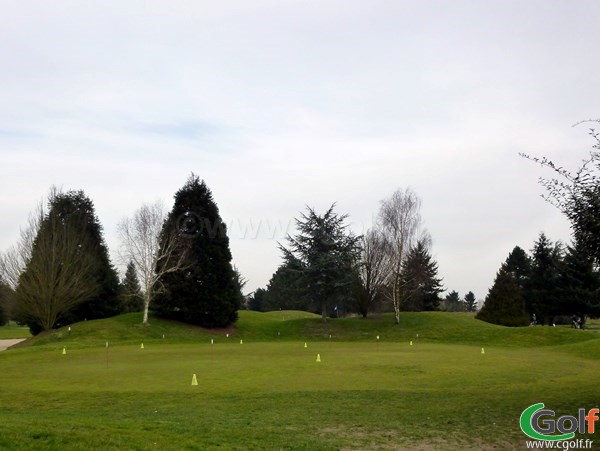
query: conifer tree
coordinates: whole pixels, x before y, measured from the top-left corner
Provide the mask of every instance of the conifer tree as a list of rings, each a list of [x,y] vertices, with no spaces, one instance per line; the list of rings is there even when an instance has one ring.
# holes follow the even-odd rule
[[[140,284],[135,266],[133,262],[129,262],[124,278],[120,285],[121,307],[120,309],[122,313],[135,312],[140,312],[143,308],[143,297],[142,299]]]
[[[428,311],[437,310],[440,302],[439,294],[443,291],[440,278],[438,278],[438,265],[433,259],[427,248],[425,240],[420,240],[415,247],[411,249],[402,266],[401,277],[402,308],[406,311]]]
[[[219,214],[218,208],[208,187],[193,173],[184,185],[175,195],[175,203],[165,222],[163,229],[163,237],[169,237],[178,232],[178,240],[172,256],[176,261],[181,254],[186,263],[182,269],[164,274],[161,280],[162,290],[154,299],[154,309],[159,316],[178,320],[207,327],[224,327],[236,321],[241,297],[238,284],[231,263],[232,258],[226,228]]]
[[[307,293],[306,286],[302,281],[302,277],[306,268],[298,259],[288,256],[284,261],[277,269],[269,281],[265,292],[262,296],[261,311],[288,310],[298,310],[312,312],[318,312],[318,307],[312,299]]]
[[[516,246],[510,253],[502,266],[503,270],[512,273],[519,286],[524,291],[531,275],[531,267],[532,263],[530,258],[524,250],[518,246]]]
[[[304,295],[320,308],[323,321],[326,321],[329,309],[351,297],[356,282],[360,237],[356,237],[348,229],[348,225],[344,223],[348,215],[339,215],[334,212],[335,203],[322,215],[318,215],[312,208],[308,208],[308,214],[302,214],[301,219],[296,219],[298,232],[295,237],[288,235],[287,239],[289,247],[280,246],[286,260],[291,261],[297,260],[302,268],[299,280],[304,286]]]
[[[253,294],[250,298],[247,305],[248,310],[257,311],[264,311],[264,298],[267,291],[263,288],[257,288]]]
[[[442,302],[442,310],[449,312],[462,312],[466,311],[466,306],[460,298],[460,294],[454,290],[448,293]]]
[[[44,330],[50,330],[58,325],[72,322],[73,310],[84,303],[96,299],[100,289],[98,277],[97,242],[93,240],[87,230],[88,223],[84,215],[68,212],[54,207],[54,202],[59,194],[51,190],[48,213],[41,204],[32,220],[31,243],[24,261],[25,265],[18,278],[18,284],[15,291],[14,315],[17,320],[28,325],[32,334],[36,334]]]
[[[540,233],[538,240],[534,244],[532,251],[532,265],[529,280],[526,286],[525,295],[526,308],[530,315],[536,314],[538,323],[542,324],[545,322],[550,323],[554,315],[560,314],[560,276],[562,260],[562,250],[559,244],[554,244],[548,239],[544,233]]]
[[[585,318],[586,314],[595,317],[600,316],[600,273],[595,269],[593,257],[589,253],[589,249],[582,243],[577,241],[572,245],[567,247],[567,251],[564,258],[560,277],[559,300],[560,298],[559,310],[561,314],[570,316],[574,314]]]
[[[94,262],[94,278],[98,288],[97,294],[91,298],[77,305],[63,316],[63,324],[72,323],[88,319],[106,318],[118,314],[120,309],[119,288],[119,279],[116,271],[110,260],[109,253],[103,237],[103,229],[98,218],[92,200],[81,190],[77,191],[72,190],[65,193],[58,193],[50,202],[50,214],[62,218],[70,217],[81,226],[82,232],[87,239],[91,248],[90,252]]]
[[[490,289],[483,305],[476,318],[490,323],[507,326],[525,326],[529,324],[529,316],[526,311],[522,294],[517,282],[513,274],[502,269],[497,274],[493,285]]]
[[[476,298],[473,292],[469,291],[465,296],[464,298],[464,302],[466,307],[467,312],[475,312],[477,309],[477,303]]]

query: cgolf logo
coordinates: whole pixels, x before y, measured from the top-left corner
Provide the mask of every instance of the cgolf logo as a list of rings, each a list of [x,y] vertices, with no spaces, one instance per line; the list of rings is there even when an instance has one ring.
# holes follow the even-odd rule
[[[544,403],[538,403],[530,406],[521,413],[520,420],[520,427],[524,434],[531,438],[536,440],[553,441],[562,441],[569,440],[575,437],[575,432],[591,434],[595,433],[595,424],[599,419],[600,408],[593,408],[588,411],[582,408],[578,410],[577,417],[570,415],[564,415],[555,420],[555,412],[549,409],[545,409]]]

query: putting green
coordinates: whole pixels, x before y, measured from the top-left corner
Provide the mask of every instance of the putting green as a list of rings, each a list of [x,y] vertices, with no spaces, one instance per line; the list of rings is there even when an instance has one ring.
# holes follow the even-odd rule
[[[270,342],[230,341],[221,336],[214,343],[182,344],[156,339],[145,340],[143,350],[140,343],[80,348],[75,340],[38,347],[15,349],[0,354],[0,447],[19,449],[335,449],[442,449],[523,448],[525,438],[518,426],[519,414],[530,405],[541,401],[560,414],[573,414],[579,408],[597,407],[599,391],[597,387],[599,340],[594,339],[579,343],[538,348],[487,346],[483,355],[480,346],[415,342],[366,342],[307,341]],[[194,373],[199,385],[191,385]]]

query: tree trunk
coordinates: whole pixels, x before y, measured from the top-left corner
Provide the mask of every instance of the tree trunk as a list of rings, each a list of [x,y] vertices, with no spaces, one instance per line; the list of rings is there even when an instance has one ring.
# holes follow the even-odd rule
[[[149,297],[145,296],[144,301],[143,323],[144,324],[148,324],[148,317],[149,305],[150,301]]]
[[[398,274],[395,278],[393,289],[393,303],[395,318],[395,325],[399,325],[400,308],[399,283],[399,278]]]

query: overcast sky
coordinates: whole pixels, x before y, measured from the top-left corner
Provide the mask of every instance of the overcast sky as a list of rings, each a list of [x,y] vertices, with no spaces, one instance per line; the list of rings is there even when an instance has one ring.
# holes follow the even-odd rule
[[[248,280],[248,292],[266,284],[282,259],[276,245],[306,204],[321,212],[336,201],[338,212],[347,214],[357,234],[371,226],[381,201],[398,188],[412,187],[422,199],[422,216],[433,239],[432,249],[445,287],[484,298],[502,261],[516,244],[529,250],[541,230],[554,240],[570,240],[569,225],[559,212],[541,199],[537,177],[551,174],[518,156],[519,151],[551,157],[568,167],[576,167],[593,145],[586,126],[571,127],[577,120],[600,117],[599,1],[564,1],[326,1],[247,0],[233,1],[56,1],[0,0],[0,250],[15,243],[28,215],[52,185],[84,190],[94,201],[111,252],[116,251],[116,223],[144,203],[162,199],[171,208],[174,194],[193,171],[207,182],[229,228],[234,263]]]

